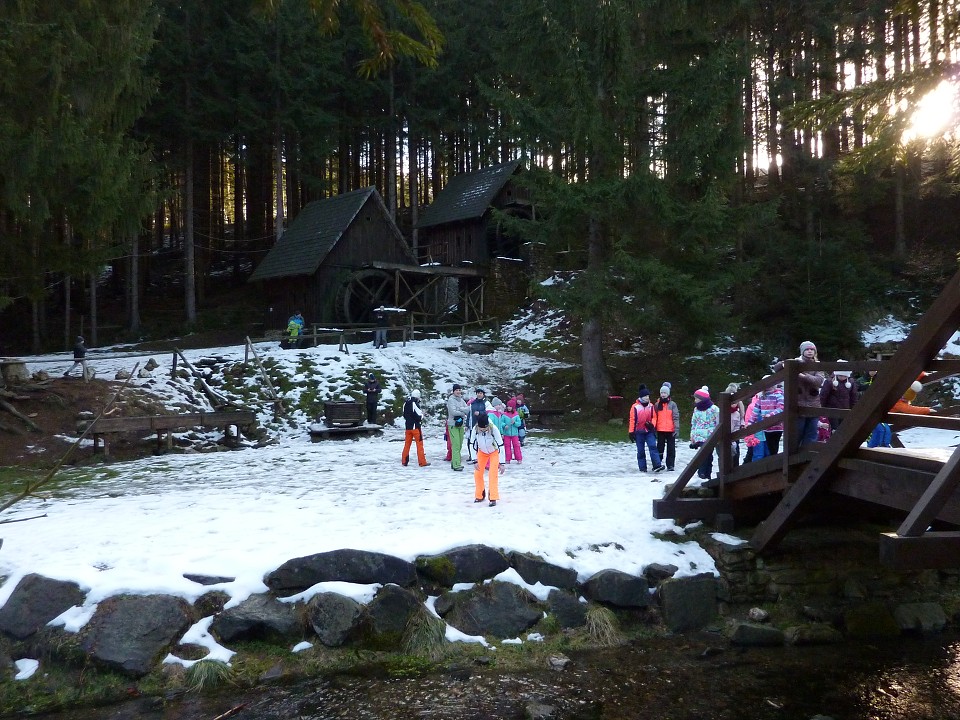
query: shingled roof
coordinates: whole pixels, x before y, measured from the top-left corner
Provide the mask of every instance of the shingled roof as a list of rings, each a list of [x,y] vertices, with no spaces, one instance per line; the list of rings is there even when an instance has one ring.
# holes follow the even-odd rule
[[[304,206],[281,238],[267,254],[249,278],[248,282],[303,275],[309,276],[315,273],[325,258],[347,230],[368,199],[372,197],[386,215],[386,210],[382,200],[375,188],[370,187],[353,191],[326,199],[312,202]],[[401,237],[397,229],[397,236]]]
[[[497,194],[516,171],[521,164],[522,160],[515,160],[510,162],[473,172],[452,177],[447,184],[436,196],[433,203],[427,207],[416,227],[420,229],[452,222],[470,220],[480,217],[487,211]]]

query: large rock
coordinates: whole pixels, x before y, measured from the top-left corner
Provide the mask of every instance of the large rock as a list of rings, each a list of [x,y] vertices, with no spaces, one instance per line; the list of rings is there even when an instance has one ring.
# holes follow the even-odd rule
[[[843,641],[843,635],[834,627],[826,623],[808,623],[806,624],[787,628],[785,632],[786,642],[791,645],[800,646],[835,644]]]
[[[650,605],[649,585],[646,579],[615,570],[608,569],[597,572],[582,585],[583,593],[591,600],[620,607],[645,607]]]
[[[673,632],[683,632],[702,628],[709,624],[717,616],[717,586],[715,577],[711,574],[705,573],[694,576],[664,580],[659,586],[657,593],[665,625]]]
[[[296,594],[320,582],[340,581],[361,584],[394,584],[406,587],[414,584],[417,578],[415,566],[407,561],[381,553],[351,549],[342,549],[288,560],[264,578],[265,584],[278,595]]]
[[[149,673],[189,627],[192,622],[189,606],[182,599],[168,595],[133,596],[121,595],[103,601],[86,627],[81,638],[81,648],[90,656],[109,667],[138,678]]]
[[[556,589],[552,589],[547,598],[548,612],[555,617],[562,628],[577,628],[586,625],[586,604],[580,601],[575,594]]]
[[[411,617],[421,609],[422,603],[414,593],[395,585],[384,586],[366,607],[366,623],[365,644],[380,650],[395,650],[401,647],[404,634]]]
[[[908,603],[897,606],[894,611],[894,618],[902,631],[915,631],[925,633],[938,632],[944,629],[947,623],[947,618],[940,604],[929,602],[922,603]]]
[[[7,601],[0,610],[0,632],[19,640],[25,639],[35,633],[49,622],[71,607],[82,604],[85,596],[76,583],[50,579],[37,574],[27,574],[20,580]]]
[[[782,646],[786,640],[784,632],[772,626],[743,622],[736,622],[728,629],[728,635],[732,644],[743,646]]]
[[[346,642],[356,633],[361,621],[363,607],[353,599],[334,593],[320,593],[312,598],[306,605],[307,619],[321,642],[328,647],[337,647],[342,645]]]
[[[303,633],[298,617],[300,607],[291,603],[284,603],[269,595],[257,594],[249,597],[234,607],[224,610],[216,616],[209,629],[220,642],[231,642],[237,640],[285,640],[291,638],[299,638]]]
[[[528,553],[514,552],[509,555],[510,564],[527,583],[534,585],[538,582],[545,586],[555,587],[563,589],[572,589],[576,587],[578,577],[576,571],[570,568],[564,568],[550,563],[537,556]]]
[[[524,589],[514,584],[495,581],[464,592],[452,593],[453,601],[441,614],[447,623],[468,635],[489,635],[499,638],[514,638],[535,624],[544,615],[534,596]],[[438,614],[441,604],[437,602]]]
[[[424,576],[448,587],[458,583],[478,582],[494,577],[511,566],[502,552],[484,545],[475,544],[455,548],[440,554],[431,556],[421,556],[416,559],[416,567]]]

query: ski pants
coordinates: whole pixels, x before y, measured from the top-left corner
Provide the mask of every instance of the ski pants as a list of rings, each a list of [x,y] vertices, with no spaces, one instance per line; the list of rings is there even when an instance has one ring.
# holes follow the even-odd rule
[[[457,468],[462,467],[462,449],[464,437],[464,425],[458,426],[448,426],[448,433],[450,450],[451,468]]]
[[[486,466],[489,464],[489,492],[487,496],[491,501],[499,500],[498,478],[499,468],[499,452],[489,453],[477,450],[477,463],[474,471],[475,489],[475,499],[482,499],[484,488],[484,474]]]
[[[643,472],[647,471],[646,455],[645,448],[649,451],[652,466],[651,470],[661,466],[661,459],[657,450],[656,439],[656,431],[650,432],[642,430],[635,432],[635,439],[637,451],[637,460],[639,470]]]
[[[403,465],[407,465],[409,458],[411,443],[415,443],[416,447],[419,465],[423,466],[427,464],[425,456],[421,429],[405,430],[405,440],[402,452],[401,460]]]
[[[518,436],[503,435],[502,438],[504,443],[505,455],[505,459],[508,464],[511,460],[515,460],[518,462],[522,462],[522,454],[520,441]]]

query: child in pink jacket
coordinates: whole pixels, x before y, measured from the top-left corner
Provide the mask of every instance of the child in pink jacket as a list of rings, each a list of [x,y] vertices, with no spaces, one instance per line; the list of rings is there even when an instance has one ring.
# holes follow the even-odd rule
[[[500,428],[504,446],[506,464],[509,464],[514,458],[519,465],[522,461],[522,454],[519,434],[522,420],[517,411],[515,400],[511,399],[507,403],[506,408],[500,419]]]

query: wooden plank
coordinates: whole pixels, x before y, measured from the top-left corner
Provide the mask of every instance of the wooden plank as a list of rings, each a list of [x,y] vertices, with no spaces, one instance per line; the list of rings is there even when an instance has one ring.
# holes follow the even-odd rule
[[[805,504],[825,488],[823,479],[836,465],[841,458],[848,455],[859,446],[866,435],[902,395],[905,390],[935,357],[960,325],[960,271],[948,281],[941,294],[930,307],[907,338],[901,343],[897,352],[876,374],[869,392],[863,394],[847,419],[840,426],[818,456],[784,496],[780,503],[766,520],[759,525],[751,541],[755,549],[762,551],[777,543],[789,529]]]
[[[931,523],[939,514],[947,501],[954,495],[957,488],[960,484],[960,450],[954,450],[950,459],[927,487],[922,496],[901,525],[897,532],[899,536],[917,537],[924,533]]]
[[[949,430],[960,431],[960,417],[950,416],[943,416],[938,414],[926,415],[920,415],[904,413],[889,413],[886,421],[894,428],[899,431],[912,427],[920,427]]]
[[[881,564],[895,570],[934,569],[951,569],[960,568],[960,532],[936,532],[930,531],[918,537],[902,537],[892,533],[881,533],[879,547]]]
[[[256,419],[255,413],[251,411],[216,411],[207,413],[198,413],[164,416],[140,416],[100,418],[93,422],[90,427],[90,431],[98,433],[119,432],[130,432],[148,430],[166,430],[183,427],[200,426],[198,425],[220,427],[230,425],[244,426],[253,424]]]
[[[665,499],[653,500],[653,518],[658,519],[699,520],[711,520],[719,513],[736,514],[737,503],[725,499],[715,498],[685,498],[671,500]]]
[[[908,479],[882,478],[856,471],[844,471],[830,486],[830,491],[834,495],[852,499],[897,511],[898,514],[906,514],[916,505],[927,485],[912,483]],[[941,510],[937,519],[952,524],[960,525],[960,502],[952,498]]]
[[[918,470],[929,473],[931,477],[940,471],[944,463],[938,459],[904,453],[899,453],[893,450],[866,448],[861,448],[848,460],[862,460],[884,466],[890,466],[895,472],[895,468],[902,468]]]

